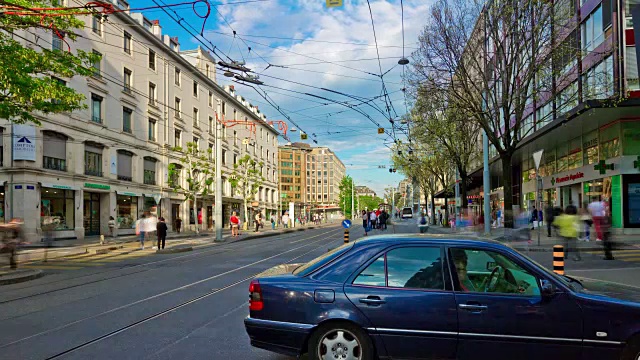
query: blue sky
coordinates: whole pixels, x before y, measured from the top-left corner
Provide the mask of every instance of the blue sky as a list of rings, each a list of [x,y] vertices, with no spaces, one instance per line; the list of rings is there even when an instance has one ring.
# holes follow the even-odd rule
[[[381,78],[371,75],[380,73],[369,12],[366,0],[344,0],[344,7],[327,9],[324,0],[263,0],[233,4],[244,0],[212,0],[211,14],[206,23],[204,37],[216,46],[221,52],[236,60],[244,59],[265,84],[262,88],[309,136],[308,142],[313,145],[312,139],[336,152],[347,167],[347,173],[354,177],[357,185],[367,185],[382,195],[386,186],[395,185],[403,178],[400,173],[390,174],[390,150],[383,144],[391,141],[389,137],[377,134],[377,126],[364,116],[344,106],[299,93],[307,93],[335,100],[356,103],[353,99],[309,86],[325,88],[364,98],[379,96],[382,92]],[[382,72],[390,71],[383,77],[396,114],[400,116],[407,112],[402,91],[402,68],[396,64],[403,54],[400,0],[370,0],[379,48]],[[414,49],[427,14],[430,0],[404,0],[405,54],[408,58]],[[159,19],[165,35],[178,36],[182,50],[195,48],[199,43],[161,10],[155,9],[145,12],[148,19]],[[236,84],[236,90],[273,120],[286,120],[283,116],[260,97],[253,89]],[[202,19],[195,15],[189,6],[181,6],[174,10],[196,29],[202,28]],[[383,114],[368,106],[358,106],[378,123],[388,128],[390,124]],[[152,0],[141,0],[132,4],[132,8],[155,5]],[[218,80],[221,85],[230,84],[228,80],[218,71]],[[299,132],[289,134],[292,141],[299,141]],[[383,99],[375,101],[380,108],[385,108]],[[387,169],[379,169],[378,165],[385,165]],[[180,2],[166,0],[167,4]],[[231,29],[237,32],[235,40]],[[197,9],[202,10],[204,6],[200,4]]]

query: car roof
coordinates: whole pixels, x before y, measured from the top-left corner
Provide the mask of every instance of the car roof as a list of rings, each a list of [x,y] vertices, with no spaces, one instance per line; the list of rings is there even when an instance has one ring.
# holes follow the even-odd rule
[[[473,235],[461,234],[384,234],[382,235],[368,236],[356,240],[355,243],[357,246],[378,245],[406,244],[417,243],[429,243],[437,245],[488,245],[492,247],[499,246],[505,246],[501,242]]]

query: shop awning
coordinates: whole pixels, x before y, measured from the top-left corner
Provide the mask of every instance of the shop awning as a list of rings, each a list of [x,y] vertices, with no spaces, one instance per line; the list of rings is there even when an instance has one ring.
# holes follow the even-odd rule
[[[119,195],[132,196],[141,197],[142,195],[141,193],[137,193],[126,191],[117,191],[115,192]]]
[[[55,184],[51,183],[39,183],[41,187],[52,188],[66,190],[79,190],[79,187],[72,185]]]

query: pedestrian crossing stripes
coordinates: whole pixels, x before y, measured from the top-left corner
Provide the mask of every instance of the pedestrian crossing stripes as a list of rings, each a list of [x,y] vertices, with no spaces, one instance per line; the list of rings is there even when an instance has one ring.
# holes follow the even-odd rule
[[[79,254],[56,258],[49,257],[48,262],[42,259],[26,261],[18,264],[18,268],[27,269],[54,270],[79,270],[85,268],[96,268],[110,265],[129,260],[133,260],[149,256],[155,254],[156,250],[149,246],[142,250],[138,244],[127,244],[121,248],[102,254],[96,254],[95,249],[90,249],[88,253]],[[190,245],[194,242],[188,241],[177,241],[170,244],[172,246],[188,244]],[[0,273],[4,270],[8,270],[8,266],[0,266]]]
[[[613,257],[617,260],[628,262],[640,262],[640,249],[636,250],[617,250],[613,251]],[[586,253],[598,256],[603,256],[603,251],[589,251]]]

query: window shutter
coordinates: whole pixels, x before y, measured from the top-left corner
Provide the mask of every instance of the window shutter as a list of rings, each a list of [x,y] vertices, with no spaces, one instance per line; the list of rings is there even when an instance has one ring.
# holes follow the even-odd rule
[[[53,158],[66,160],[66,137],[62,135],[50,132],[45,132],[43,135],[44,156]]]
[[[129,154],[124,152],[118,152],[117,158],[118,160],[117,166],[118,168],[118,176],[132,177],[132,155]]]
[[[95,145],[94,144],[86,143],[85,146],[85,151],[97,154],[102,154],[103,150],[102,148]]]
[[[156,160],[151,158],[145,158],[144,161],[144,170],[149,171],[151,171],[155,172],[156,170]]]

